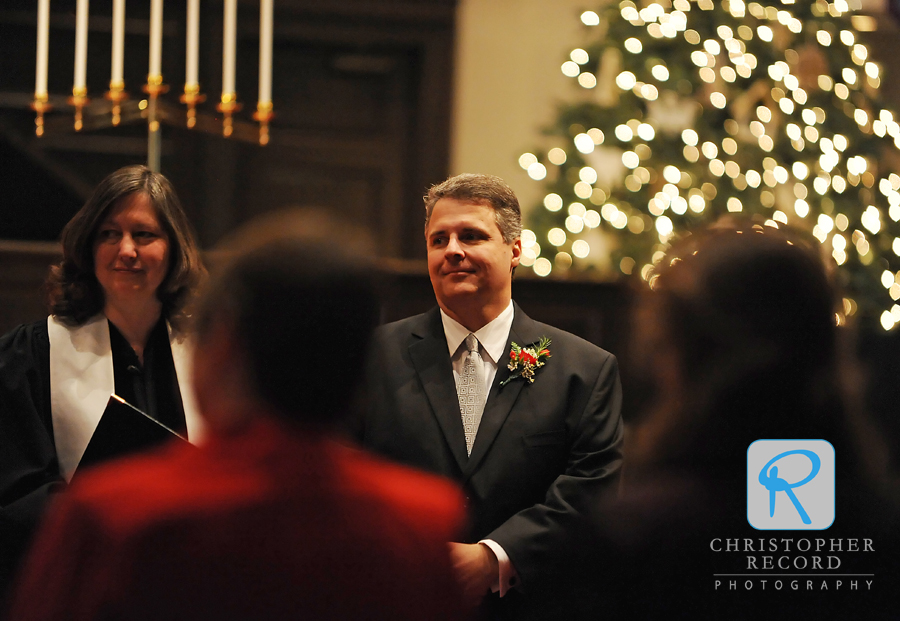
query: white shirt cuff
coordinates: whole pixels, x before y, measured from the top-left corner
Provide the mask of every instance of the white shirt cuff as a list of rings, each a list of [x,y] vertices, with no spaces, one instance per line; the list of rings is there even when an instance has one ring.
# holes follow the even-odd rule
[[[518,576],[515,568],[505,551],[499,544],[492,540],[486,539],[478,542],[487,546],[495,555],[498,561],[499,569],[499,574],[496,581],[491,585],[491,591],[495,593],[499,591],[500,598],[504,596],[510,588],[517,586],[518,582]]]

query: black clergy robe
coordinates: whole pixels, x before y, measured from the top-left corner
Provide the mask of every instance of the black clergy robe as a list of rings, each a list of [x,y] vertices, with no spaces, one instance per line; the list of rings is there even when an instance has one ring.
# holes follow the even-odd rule
[[[50,379],[50,343],[47,320],[22,325],[0,338],[0,611],[22,556],[27,550],[34,532],[52,495],[66,487],[66,480],[60,468],[54,434]],[[165,322],[162,318],[151,334],[145,353],[145,364],[142,369],[133,350],[115,327],[109,324],[115,392],[123,398],[175,430],[185,431],[185,415]]]

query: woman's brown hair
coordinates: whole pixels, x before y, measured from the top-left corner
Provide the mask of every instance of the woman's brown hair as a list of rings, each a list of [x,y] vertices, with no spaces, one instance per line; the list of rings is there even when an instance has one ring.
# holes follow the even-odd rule
[[[102,180],[86,203],[67,224],[61,234],[63,257],[59,264],[52,267],[46,283],[49,312],[69,324],[80,325],[103,310],[105,299],[103,290],[95,275],[94,243],[98,229],[108,214],[122,199],[139,192],[147,196],[169,241],[169,270],[157,291],[157,296],[162,304],[162,314],[175,328],[179,328],[191,297],[205,274],[193,231],[173,187],[163,175],[152,171],[145,166],[135,165],[119,169]]]

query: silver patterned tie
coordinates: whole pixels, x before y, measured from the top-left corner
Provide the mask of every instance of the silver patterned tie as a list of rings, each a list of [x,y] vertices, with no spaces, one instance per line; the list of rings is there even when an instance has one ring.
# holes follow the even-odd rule
[[[466,338],[465,343],[467,351],[462,370],[457,387],[459,401],[466,441],[467,454],[471,455],[472,448],[482,416],[486,398],[484,380],[484,363],[479,351],[479,343],[474,334],[469,334]]]

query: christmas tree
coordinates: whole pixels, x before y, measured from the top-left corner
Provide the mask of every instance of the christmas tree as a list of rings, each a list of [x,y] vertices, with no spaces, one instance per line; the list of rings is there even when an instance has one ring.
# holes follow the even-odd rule
[[[657,0],[637,3],[627,0],[581,14],[592,43],[573,50],[561,70],[580,85],[578,100],[560,107],[556,125],[548,130],[544,150],[521,155],[519,162],[532,178],[548,184],[543,206],[532,211],[523,239],[523,263],[542,276],[576,271],[603,277],[621,274],[652,278],[652,267],[675,237],[731,214],[755,220],[762,226],[792,226],[811,232],[836,266],[845,293],[844,312],[878,318],[887,331],[900,321],[900,174],[900,123],[879,99],[880,70],[850,22],[855,7],[845,1],[745,3],[739,0]]]

